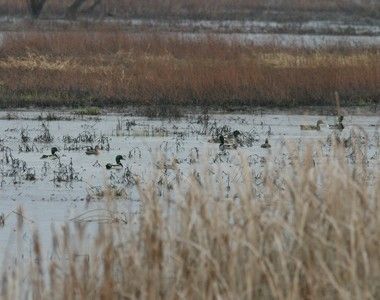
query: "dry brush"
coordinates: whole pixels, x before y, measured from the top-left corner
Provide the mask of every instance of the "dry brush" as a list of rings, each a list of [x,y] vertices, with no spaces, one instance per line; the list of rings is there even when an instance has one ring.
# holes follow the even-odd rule
[[[343,148],[336,144],[330,155],[323,155],[320,146],[314,145],[301,154],[291,149],[292,163],[286,168],[267,168],[260,184],[252,177],[243,158],[240,165],[243,181],[236,186],[236,196],[226,196],[224,187],[213,177],[201,172],[201,181],[195,179],[178,183],[186,192],[173,191],[160,197],[154,184],[140,187],[141,213],[125,222],[114,220],[100,226],[96,236],[83,245],[86,229],[79,221],[75,227],[67,225],[53,234],[54,255],[47,261],[43,258],[37,233],[34,238],[34,255],[30,263],[21,263],[4,272],[1,287],[2,299],[19,299],[21,295],[35,299],[254,299],[378,299],[380,295],[380,253],[378,249],[380,241],[380,179],[378,170],[368,170],[362,146],[354,146],[355,164],[349,163]],[[107,199],[112,207],[114,200]]]
[[[135,104],[206,105],[224,106],[233,105],[268,105],[285,106],[334,104],[334,92],[338,91],[341,96],[342,104],[363,104],[378,103],[380,96],[380,56],[378,48],[363,48],[344,45],[328,48],[308,49],[304,47],[282,47],[275,44],[262,46],[241,42],[237,40],[226,41],[214,36],[193,39],[182,35],[138,35],[119,32],[76,32],[36,33],[5,35],[0,53],[1,106],[56,105],[97,105],[102,106]]]

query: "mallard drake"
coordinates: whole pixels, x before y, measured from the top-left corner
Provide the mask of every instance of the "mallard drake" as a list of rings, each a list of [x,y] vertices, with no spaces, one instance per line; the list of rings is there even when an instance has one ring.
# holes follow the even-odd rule
[[[98,155],[100,152],[100,148],[97,144],[94,148],[92,147],[88,148],[85,153],[87,155]]]
[[[321,120],[318,120],[316,125],[300,125],[300,129],[303,130],[317,130],[319,131],[321,129],[320,126],[321,125],[325,123]]]
[[[329,125],[330,130],[331,129],[342,130],[344,129],[344,125],[341,123],[337,123],[339,124]]]
[[[271,144],[270,146],[268,139],[265,139],[265,143],[261,145],[261,148],[271,148]]]
[[[58,158],[57,152],[59,152],[58,148],[56,147],[52,147],[51,150],[51,154],[49,155],[43,155],[42,154],[41,159],[45,159],[49,158],[54,159]]]
[[[222,151],[229,149],[236,149],[237,147],[236,141],[235,143],[227,143],[226,144],[225,139],[223,135],[220,135],[219,140],[220,142],[219,149]]]
[[[232,137],[231,134],[228,138],[228,142],[227,140],[228,143],[240,144],[241,142],[239,136],[240,138],[241,132],[239,130],[235,130],[232,134]]]
[[[241,134],[241,132],[239,130],[235,130],[232,134],[232,135],[236,140]]]
[[[115,159],[116,163],[117,164],[112,164],[110,163],[106,164],[106,169],[118,169],[123,168],[123,163],[122,165],[121,160],[125,160],[123,156],[121,155],[117,155]]]
[[[333,125],[329,125],[329,128],[332,129],[342,130],[344,129],[344,125],[342,123],[344,118],[343,116],[339,116],[338,118],[338,122],[337,123]]]

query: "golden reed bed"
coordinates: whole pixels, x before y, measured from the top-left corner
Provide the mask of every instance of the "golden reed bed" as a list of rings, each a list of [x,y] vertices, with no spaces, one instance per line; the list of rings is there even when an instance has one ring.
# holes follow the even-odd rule
[[[201,173],[201,183],[196,179],[189,182],[178,182],[186,192],[176,192],[177,188],[161,197],[155,185],[140,186],[140,199],[142,208],[139,214],[132,218],[122,219],[112,216],[99,229],[90,242],[84,242],[86,227],[79,221],[74,228],[68,225],[52,234],[54,254],[49,260],[44,257],[37,231],[34,236],[33,257],[4,270],[0,290],[2,299],[147,299],[378,299],[380,295],[380,180],[378,168],[368,170],[363,148],[354,144],[350,164],[343,148],[336,144],[329,155],[322,155],[317,146],[311,146],[302,154],[292,151],[292,163],[285,169],[268,168],[259,184],[250,176],[243,158],[241,165],[243,181],[236,186],[236,196],[226,197],[224,188],[214,177]],[[21,232],[22,220],[20,216],[17,232]],[[107,198],[111,208],[116,200]]]
[[[220,39],[215,36],[193,39],[178,35],[169,36],[161,35],[138,35],[119,32],[72,32],[62,33],[43,33],[13,34],[5,35],[0,53],[0,61],[1,105],[11,107],[37,105],[45,106],[66,105],[95,105],[102,106],[136,104],[209,105],[220,107],[231,105],[270,105],[290,107],[300,105],[335,105],[334,92],[339,92],[343,104],[357,104],[361,105],[379,102],[380,55],[378,48],[364,48],[340,45],[330,48],[308,49],[301,47],[281,47],[277,45],[256,46],[251,44],[244,44],[236,40],[228,42]]]

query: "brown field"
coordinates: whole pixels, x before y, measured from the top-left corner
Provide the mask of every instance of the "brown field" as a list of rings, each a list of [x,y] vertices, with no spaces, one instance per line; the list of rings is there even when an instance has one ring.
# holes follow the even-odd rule
[[[179,18],[183,17],[198,18],[232,18],[236,19],[254,16],[263,11],[267,14],[269,10],[280,10],[288,12],[283,17],[288,19],[292,15],[299,17],[298,12],[302,12],[313,11],[347,13],[366,16],[378,16],[380,5],[378,1],[354,0],[280,0],[276,1],[256,0],[168,0],[164,1],[150,0],[104,0],[97,8],[94,14],[99,15],[122,17],[170,17]],[[27,15],[28,11],[25,0],[0,0],[0,14],[7,15]],[[44,9],[42,16],[49,17],[63,16],[65,13],[65,8],[74,1],[72,0],[48,0]],[[88,1],[84,8],[91,6],[94,1]]]
[[[318,166],[313,161],[313,153],[323,154],[318,147],[309,149],[303,155],[292,150],[293,157],[290,169],[267,169],[260,184],[248,175],[248,167],[242,159],[241,170],[245,181],[238,187],[238,194],[232,198],[224,196],[224,190],[214,178],[202,173],[202,185],[195,179],[177,184],[186,186],[186,193],[166,193],[160,196],[156,185],[140,186],[140,199],[143,210],[133,218],[121,219],[112,217],[105,220],[89,244],[85,241],[86,233],[85,222],[78,221],[75,227],[68,225],[53,232],[53,255],[46,261],[38,233],[34,234],[33,256],[31,260],[9,260],[11,267],[4,270],[0,287],[2,299],[255,299],[379,299],[380,295],[380,177],[366,169],[366,159],[358,143],[353,145],[354,165],[349,165],[343,148],[337,145],[328,157],[318,156]],[[23,212],[19,212],[18,243],[22,243]],[[112,208],[113,198],[108,198],[109,203]]]
[[[114,32],[85,33],[80,31],[63,33],[35,33],[6,35],[0,50],[0,84],[1,107],[16,107],[34,105],[52,106],[59,105],[96,105],[100,106],[138,104],[213,105],[221,107],[229,105],[268,105],[285,106],[310,105],[334,105],[334,92],[337,91],[341,97],[342,104],[361,104],[378,103],[380,98],[380,53],[378,48],[358,48],[341,45],[331,48],[311,49],[291,47],[285,48],[274,45],[260,46],[249,44],[243,44],[237,41],[227,42],[213,36],[192,40],[177,36],[168,37],[157,35],[137,35]]]

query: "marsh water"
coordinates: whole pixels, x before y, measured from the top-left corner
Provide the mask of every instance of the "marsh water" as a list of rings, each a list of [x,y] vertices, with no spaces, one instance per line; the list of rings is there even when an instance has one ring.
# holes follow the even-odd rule
[[[331,34],[308,34],[286,33],[258,33],[252,32],[244,33],[229,33],[217,32],[213,33],[201,32],[174,32],[172,31],[148,32],[143,33],[125,33],[138,37],[151,36],[152,34],[164,38],[171,37],[182,38],[192,40],[203,39],[210,36],[231,42],[235,42],[258,45],[259,46],[268,45],[272,45],[284,47],[302,47],[312,49],[318,48],[342,46],[359,47],[380,47],[380,36],[377,32],[372,35]],[[5,36],[21,36],[28,35],[30,32],[0,32],[0,47]]]
[[[139,212],[140,204],[137,182],[142,185],[151,183],[161,187],[162,193],[166,193],[177,181],[186,182],[205,173],[218,179],[225,188],[227,196],[233,197],[235,191],[234,186],[242,182],[241,167],[242,158],[248,164],[254,178],[259,181],[269,157],[272,164],[286,167],[290,157],[289,145],[301,152],[309,143],[319,143],[326,157],[330,156],[331,137],[333,133],[347,139],[355,130],[359,133],[361,141],[366,144],[366,161],[369,171],[379,169],[379,115],[347,115],[344,120],[345,128],[340,132],[329,129],[327,125],[336,123],[336,117],[332,115],[258,114],[190,114],[178,119],[152,119],[128,113],[109,113],[96,116],[80,116],[71,112],[3,111],[0,115],[0,212],[6,220],[0,230],[0,250],[1,256],[15,248],[17,219],[19,215],[18,207],[23,207],[22,217],[26,226],[22,237],[26,246],[26,253],[32,249],[32,231],[37,228],[42,235],[42,244],[49,244],[51,225],[58,227],[66,223],[78,221],[90,222],[93,226],[116,215],[127,220],[130,216]],[[235,130],[240,130],[242,141],[238,148],[225,151],[220,151],[218,140],[211,140],[221,134],[228,135]],[[300,131],[300,124],[315,125],[318,119],[324,122],[320,131]],[[123,155],[122,169],[106,169],[106,163],[115,164],[115,155]],[[85,155],[86,149],[98,145],[102,148],[98,155]],[[52,147],[57,147],[59,151],[56,157],[41,159],[42,155],[49,155]],[[108,207],[109,200],[117,203],[117,211],[111,212]],[[260,148],[267,137],[272,147],[268,149]]]

